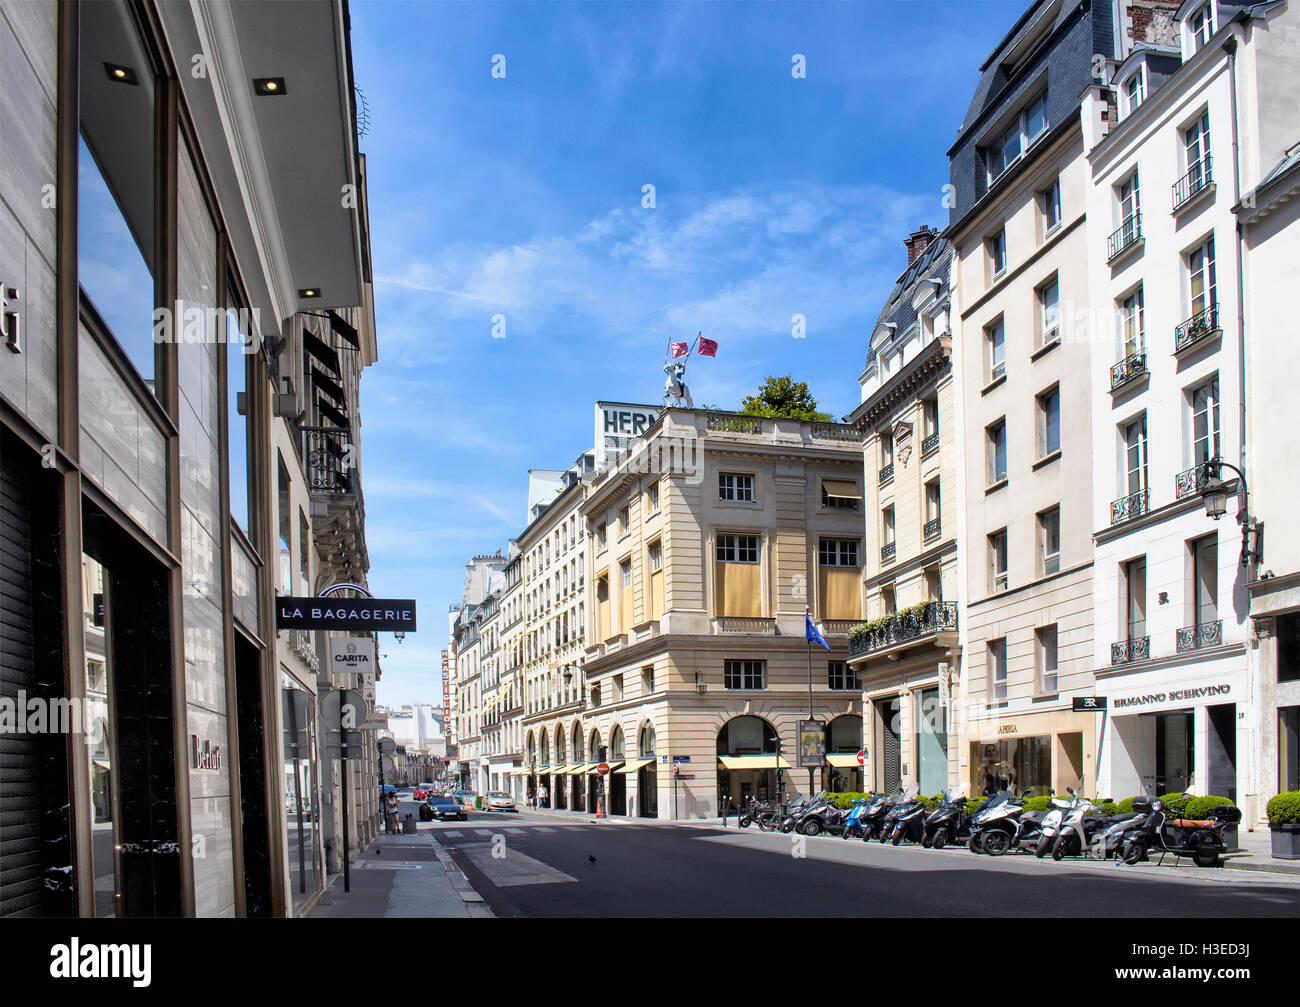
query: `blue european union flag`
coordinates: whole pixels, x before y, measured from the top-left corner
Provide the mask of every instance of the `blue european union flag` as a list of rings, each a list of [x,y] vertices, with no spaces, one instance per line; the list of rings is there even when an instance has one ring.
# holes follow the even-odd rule
[[[811,620],[810,616],[806,614],[805,618],[806,624],[806,640],[816,642],[829,651],[829,646]]]

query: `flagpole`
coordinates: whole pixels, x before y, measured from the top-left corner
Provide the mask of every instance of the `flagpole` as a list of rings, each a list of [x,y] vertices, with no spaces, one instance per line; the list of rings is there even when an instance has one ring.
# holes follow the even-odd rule
[[[807,631],[807,625],[810,621],[810,610],[807,606],[805,611],[806,621],[806,633],[805,631],[808,675],[809,705],[809,721],[814,720],[813,703],[813,683],[811,661],[811,640]],[[814,794],[814,768],[809,766],[809,793],[810,799]]]
[[[699,331],[701,332],[697,332],[697,336],[688,351],[688,356],[694,351],[695,347],[698,343],[701,335],[702,335],[702,330]]]

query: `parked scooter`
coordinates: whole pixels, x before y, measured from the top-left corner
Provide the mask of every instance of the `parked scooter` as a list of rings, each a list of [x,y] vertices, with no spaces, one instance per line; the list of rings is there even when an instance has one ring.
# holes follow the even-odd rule
[[[892,845],[897,846],[905,839],[911,842],[920,843],[924,836],[924,827],[927,811],[924,801],[917,793],[894,809],[893,814],[894,819],[888,839]]]
[[[1036,857],[1041,858],[1051,852],[1052,846],[1064,820],[1065,816],[1073,805],[1076,795],[1073,788],[1066,788],[1071,795],[1070,800],[1057,797],[1053,797],[1051,801],[1052,807],[1047,813],[1043,820],[1033,849]]]
[[[1059,861],[1068,855],[1073,856],[1089,848],[1091,837],[1101,831],[1104,824],[1110,824],[1109,820],[1088,813],[1096,810],[1096,805],[1089,799],[1078,794],[1071,788],[1073,800],[1062,821],[1052,842],[1052,859]]]
[[[805,797],[789,807],[780,825],[780,832],[788,833],[794,830],[802,816],[811,808],[825,799],[828,791],[822,791],[814,797]]]
[[[971,832],[971,818],[978,808],[971,809],[965,795],[956,795],[950,790],[945,795],[944,800],[940,807],[931,812],[925,819],[921,844],[928,848],[941,849],[950,844],[962,844],[969,840]]]
[[[1219,866],[1221,854],[1227,849],[1223,831],[1241,820],[1240,808],[1223,804],[1213,809],[1208,820],[1185,820],[1180,813],[1193,795],[1186,791],[1182,797],[1168,804],[1151,796],[1134,801],[1134,811],[1147,813],[1143,823],[1125,835],[1121,848],[1121,859],[1128,864],[1135,864],[1147,859],[1150,851],[1157,850],[1162,854],[1171,853],[1177,857],[1188,856],[1200,867]]]
[[[855,810],[866,802],[858,798],[847,808],[842,808],[828,796],[807,810],[799,820],[796,828],[799,833],[809,836],[814,836],[824,832],[831,835],[837,835],[844,831],[851,809]]]
[[[849,810],[840,833],[841,838],[845,839],[856,838],[861,838],[863,832],[862,821],[864,815],[880,795],[870,791],[865,799],[857,799]]]
[[[918,793],[919,787],[916,783],[907,787],[900,798],[895,801],[882,821],[877,837],[879,842],[883,843],[892,839],[894,827],[900,815],[906,810],[912,810],[912,805]]]
[[[1019,831],[1019,821],[1024,812],[1024,800],[1005,791],[993,796],[972,818],[972,833],[967,845],[973,852],[999,856],[1011,850]]]
[[[885,820],[891,810],[902,798],[901,793],[891,794],[878,794],[859,818],[859,824],[863,841],[868,842],[878,837],[884,825]]]

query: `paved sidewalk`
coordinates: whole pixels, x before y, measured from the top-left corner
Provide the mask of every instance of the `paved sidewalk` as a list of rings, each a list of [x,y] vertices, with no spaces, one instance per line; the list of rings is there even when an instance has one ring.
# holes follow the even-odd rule
[[[465,918],[490,917],[494,915],[440,844],[435,841],[429,823],[412,835],[379,835],[363,852],[353,855],[350,874],[351,892],[345,892],[342,872],[333,875],[317,906],[310,914],[310,918]]]

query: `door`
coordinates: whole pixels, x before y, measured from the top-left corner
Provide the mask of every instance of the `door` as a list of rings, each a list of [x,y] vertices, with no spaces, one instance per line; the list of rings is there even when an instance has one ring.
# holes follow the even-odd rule
[[[657,771],[656,764],[652,762],[638,771],[639,813],[641,817],[657,818]]]
[[[626,774],[611,772],[606,778],[609,785],[609,799],[610,803],[609,812],[612,815],[624,816],[627,812],[626,795]]]
[[[887,792],[892,792],[898,789],[901,783],[901,749],[899,727],[901,703],[899,697],[875,701],[877,724],[878,748],[880,755],[876,771],[877,782]]]

